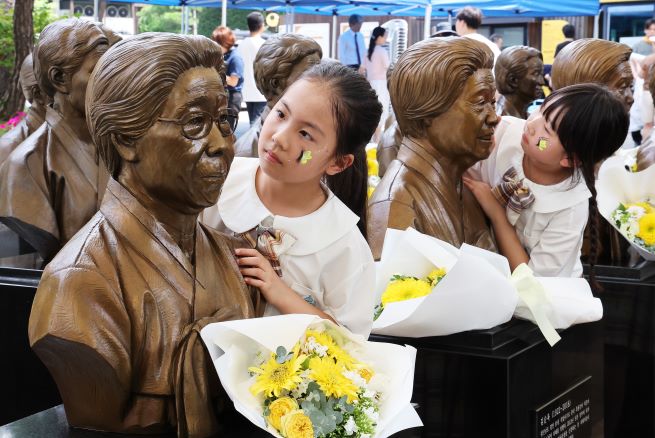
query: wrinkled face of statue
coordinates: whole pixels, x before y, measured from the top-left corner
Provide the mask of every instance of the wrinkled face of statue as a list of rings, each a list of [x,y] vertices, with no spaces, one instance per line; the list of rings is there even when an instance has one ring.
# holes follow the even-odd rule
[[[79,69],[70,77],[69,99],[74,109],[84,116],[85,114],[85,100],[87,84],[90,76],[97,62],[100,58],[102,54],[101,48],[107,48],[105,46],[100,45],[87,54]]]
[[[609,88],[616,91],[625,104],[628,112],[634,101],[632,88],[633,82],[633,74],[629,62],[625,61],[618,66],[611,82],[607,84]]]
[[[463,161],[472,164],[489,156],[494,143],[494,129],[500,120],[495,111],[495,88],[493,76],[490,69],[479,69],[467,80],[460,96],[447,112],[435,118],[427,129],[427,138],[432,145],[438,149],[441,154],[452,157],[461,157]]]
[[[527,63],[527,72],[525,76],[519,79],[517,94],[524,96],[530,100],[534,100],[540,96],[542,92],[541,87],[544,83],[543,70],[543,61],[537,57],[531,57]]]
[[[220,110],[227,108],[227,94],[217,71],[211,68],[197,67],[187,71],[178,78],[159,118],[186,121],[185,125],[160,121],[154,124],[137,144],[137,162],[133,163],[135,176],[146,190],[149,196],[176,211],[187,214],[195,214],[216,203],[234,155],[233,146],[234,139],[233,135],[224,138],[216,124],[212,122],[208,134],[201,138],[193,140],[185,137],[184,133],[202,132],[202,112],[207,113],[217,121]]]

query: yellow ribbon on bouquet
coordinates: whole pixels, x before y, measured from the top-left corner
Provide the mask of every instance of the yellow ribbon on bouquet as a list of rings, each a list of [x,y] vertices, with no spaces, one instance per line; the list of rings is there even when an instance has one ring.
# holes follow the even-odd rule
[[[546,315],[546,311],[549,300],[548,296],[543,286],[535,277],[532,270],[523,262],[514,271],[511,276],[511,280],[517,291],[520,297],[526,304],[533,316],[538,327],[552,348],[561,338]]]

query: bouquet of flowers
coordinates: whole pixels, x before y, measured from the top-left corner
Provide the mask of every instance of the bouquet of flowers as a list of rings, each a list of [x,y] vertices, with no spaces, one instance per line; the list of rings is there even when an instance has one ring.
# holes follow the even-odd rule
[[[375,306],[374,319],[376,321],[384,309],[384,306],[390,303],[403,301],[422,297],[430,294],[441,280],[446,274],[446,270],[442,268],[438,268],[432,270],[425,278],[421,279],[414,277],[397,274],[393,275],[381,297],[381,303]]]
[[[625,237],[629,240],[637,244],[650,253],[655,254],[655,205],[648,199],[642,202],[630,203],[625,204],[620,203],[618,207],[611,213],[610,217],[614,224]]]
[[[611,157],[601,167],[596,185],[598,209],[601,215],[622,234],[641,256],[647,260],[655,260],[655,165],[638,172],[626,172],[624,168],[617,163],[616,157]]]
[[[21,111],[19,111],[7,121],[0,124],[0,136],[17,126],[26,115],[27,114]]]
[[[381,259],[376,268],[376,294],[383,310],[373,324],[372,333],[410,337],[441,336],[469,330],[490,328],[510,320],[518,300],[516,290],[509,280],[510,273],[509,264],[504,257],[467,244],[458,249],[447,243],[409,228],[404,231],[391,229],[387,230]]]
[[[368,342],[329,321],[308,315],[282,315],[273,317],[223,322],[209,325],[202,330],[201,334],[214,361],[221,383],[239,411],[256,425],[275,436],[288,438],[341,437],[363,438],[386,437],[402,429],[423,425],[410,404],[416,350],[412,348],[389,344]]]

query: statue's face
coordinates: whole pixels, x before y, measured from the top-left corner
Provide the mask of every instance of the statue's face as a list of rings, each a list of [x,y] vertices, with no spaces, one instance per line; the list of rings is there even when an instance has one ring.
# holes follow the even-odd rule
[[[433,120],[427,130],[427,139],[442,154],[453,158],[461,157],[463,161],[472,164],[489,156],[494,143],[494,129],[500,120],[495,111],[495,90],[494,79],[490,69],[479,69],[467,79],[460,96],[447,112],[440,115]]]
[[[233,146],[234,136],[223,137],[217,125],[212,122],[209,132],[202,138],[192,140],[184,136],[182,125],[166,121],[158,121],[151,127],[143,138],[136,145],[136,161],[127,164],[134,167],[133,172],[150,197],[166,205],[173,210],[186,214],[195,214],[216,203],[221,188],[224,182],[234,155]],[[200,112],[206,112],[217,120],[219,110],[227,108],[227,94],[217,71],[211,68],[197,67],[187,71],[178,78],[159,118],[186,121],[186,132],[202,132]]]
[[[97,62],[100,58],[106,46],[99,45],[92,51],[87,54],[79,69],[71,76],[69,86],[69,98],[73,108],[83,116],[85,115],[85,99],[87,84],[90,76]]]
[[[525,97],[530,100],[533,100],[541,96],[542,91],[541,86],[544,85],[543,68],[543,61],[537,57],[531,57],[527,63],[527,71],[525,76],[519,80],[517,94]]]
[[[618,94],[620,99],[623,101],[629,111],[634,101],[632,88],[633,82],[633,74],[629,62],[620,63],[612,80],[606,85]]]

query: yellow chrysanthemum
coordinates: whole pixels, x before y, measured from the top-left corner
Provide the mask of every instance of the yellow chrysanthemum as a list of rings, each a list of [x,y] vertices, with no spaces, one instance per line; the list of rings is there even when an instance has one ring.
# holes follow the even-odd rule
[[[438,268],[433,270],[428,274],[427,279],[430,283],[433,288],[440,280],[440,279],[446,275],[446,270],[442,268]]]
[[[373,147],[366,150],[367,160],[377,160],[377,148]]]
[[[402,301],[421,297],[430,294],[432,288],[430,284],[422,280],[418,280],[410,278],[400,280],[396,280],[389,283],[381,298],[382,305],[386,306],[389,303]]]
[[[282,417],[292,411],[300,409],[297,403],[293,398],[287,397],[281,397],[272,402],[269,406],[270,414],[266,417],[269,424],[271,424],[276,430],[281,431],[282,429],[281,421]]]
[[[655,245],[655,213],[648,213],[641,217],[639,221],[639,232],[635,235],[642,239],[646,245],[650,246]]]
[[[367,160],[368,174],[369,176],[373,175],[378,177],[379,173],[379,165],[376,159],[369,159]]]
[[[339,346],[329,334],[325,332],[320,332],[313,330],[307,330],[305,335],[307,340],[312,336],[316,342],[326,347],[327,347],[327,355],[343,365],[345,367],[350,370],[356,367],[357,363],[355,359]]]
[[[301,410],[294,410],[283,416],[281,422],[282,430],[281,428],[282,435],[288,438],[314,438],[314,432],[312,423],[309,417]]]
[[[375,187],[371,186],[368,186],[367,191],[367,198],[370,198],[375,190]]]
[[[267,397],[274,395],[279,398],[283,390],[293,390],[302,380],[299,375],[301,372],[301,366],[307,356],[298,353],[298,347],[294,348],[292,358],[281,364],[276,361],[275,354],[272,353],[270,359],[260,367],[250,367],[248,371],[258,374],[256,381],[250,388],[251,393],[255,395],[262,393]]]
[[[370,382],[371,378],[372,378],[374,373],[369,369],[368,368],[364,368],[360,370],[359,369],[359,373],[362,378],[367,382]]]
[[[346,368],[329,357],[316,357],[310,360],[309,368],[311,369],[310,376],[318,385],[326,396],[331,396],[338,398],[346,396],[349,404],[358,399],[357,392],[359,388],[349,379],[342,375]]]
[[[644,209],[646,214],[655,213],[655,208],[653,208],[653,206],[647,202],[639,202],[632,204],[632,205],[640,207]]]

